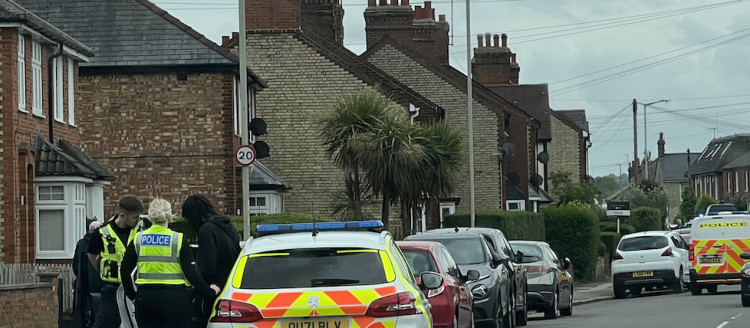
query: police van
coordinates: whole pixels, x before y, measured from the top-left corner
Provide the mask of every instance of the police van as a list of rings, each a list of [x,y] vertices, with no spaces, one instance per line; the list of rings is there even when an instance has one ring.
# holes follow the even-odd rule
[[[715,293],[720,284],[740,284],[742,275],[742,268],[746,261],[740,256],[744,253],[750,253],[750,212],[728,211],[722,212],[710,212],[705,216],[694,219],[691,229],[691,242],[689,246],[689,258],[691,262],[690,277],[690,290],[693,295],[701,295],[704,288],[710,293]]]

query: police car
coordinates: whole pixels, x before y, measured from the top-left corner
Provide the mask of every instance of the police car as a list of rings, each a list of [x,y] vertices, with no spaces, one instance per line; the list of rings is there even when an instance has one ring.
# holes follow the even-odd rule
[[[381,221],[353,221],[292,224],[258,225],[257,230],[260,237],[252,238],[245,244],[226,285],[215,304],[208,327],[309,328],[390,328],[407,327],[432,328],[432,320],[428,303],[420,289],[437,289],[443,284],[442,277],[436,273],[428,272],[421,274],[421,286],[417,285],[403,254],[396,245],[390,233],[382,230],[383,226]]]
[[[691,228],[691,241],[689,247],[689,259],[691,263],[690,276],[690,290],[693,295],[701,295],[704,288],[711,293],[716,292],[719,284],[740,284],[742,277],[742,269],[746,261],[742,257],[744,253],[750,253],[750,212],[727,211],[725,212],[711,212],[706,216],[695,218]]]

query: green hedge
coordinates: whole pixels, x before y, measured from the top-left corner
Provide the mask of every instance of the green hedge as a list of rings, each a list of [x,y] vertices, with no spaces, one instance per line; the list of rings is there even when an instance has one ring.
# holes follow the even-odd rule
[[[639,207],[632,210],[630,218],[628,218],[626,222],[631,225],[636,229],[636,232],[647,231],[659,230],[663,230],[663,224],[664,220],[659,209],[648,207]]]
[[[475,213],[475,226],[480,227],[486,227],[500,229],[508,240],[529,240],[544,241],[545,237],[544,218],[541,214],[522,211],[518,212],[514,211],[501,211],[479,211]],[[444,218],[444,227],[466,227],[470,226],[470,212],[457,212]]]
[[[600,244],[599,220],[596,212],[584,204],[569,203],[558,207],[546,207],[543,212],[545,219],[547,241],[561,258],[569,257],[574,268],[575,278],[580,279],[591,279],[594,270]]]
[[[613,222],[607,221],[605,222],[600,222],[600,231],[603,232],[617,232],[617,222]],[[636,232],[635,228],[631,225],[627,224],[621,222],[620,227],[620,233],[623,235]]]
[[[313,221],[309,214],[293,213],[281,213],[279,214],[269,214],[250,217],[250,225],[253,236],[255,234],[255,229],[258,224],[272,224],[295,223],[308,223]],[[178,232],[182,232],[187,239],[192,242],[197,242],[196,237],[191,225],[187,221],[180,217],[170,224],[170,229]],[[243,225],[243,216],[231,216],[232,223],[238,231],[241,237],[243,235],[244,228]],[[328,222],[335,221],[334,219],[324,217],[322,218],[316,218],[316,221],[321,222]]]
[[[600,236],[600,240],[606,245],[609,256],[610,261],[613,257],[620,240],[623,235],[616,232],[601,232]]]

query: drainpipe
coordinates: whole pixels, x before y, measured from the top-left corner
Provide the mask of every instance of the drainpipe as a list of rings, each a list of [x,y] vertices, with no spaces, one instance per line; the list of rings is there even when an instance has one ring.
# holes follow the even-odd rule
[[[56,86],[56,81],[53,80],[54,75],[53,66],[55,59],[63,55],[63,44],[59,43],[57,52],[51,56],[48,60],[48,110],[49,132],[49,142],[54,144],[54,139],[53,126],[55,118],[54,117],[54,108],[55,104],[54,93]],[[54,69],[57,70],[56,66]]]
[[[421,108],[412,105],[412,108],[409,109],[410,112],[412,112],[410,119],[411,124],[414,124],[414,119],[419,115],[420,109]]]

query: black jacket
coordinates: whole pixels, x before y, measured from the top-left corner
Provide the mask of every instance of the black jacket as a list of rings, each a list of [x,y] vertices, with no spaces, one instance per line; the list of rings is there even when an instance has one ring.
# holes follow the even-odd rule
[[[215,284],[223,289],[231,272],[233,266],[240,252],[238,232],[231,222],[230,218],[226,216],[213,216],[200,227],[198,233],[198,242],[199,244],[196,262],[201,272],[203,277],[208,284]]]

